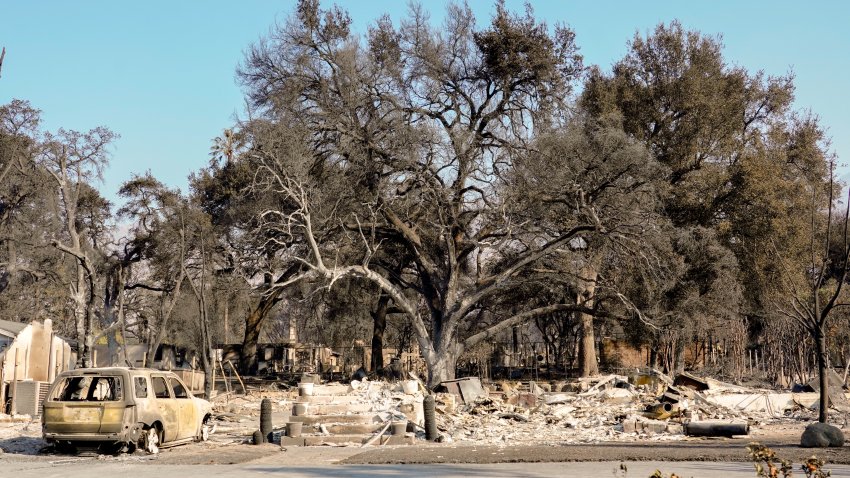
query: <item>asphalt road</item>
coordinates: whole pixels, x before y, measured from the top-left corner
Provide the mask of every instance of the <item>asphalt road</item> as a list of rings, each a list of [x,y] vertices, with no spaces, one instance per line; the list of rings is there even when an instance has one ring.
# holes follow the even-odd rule
[[[748,439],[713,439],[688,442],[605,443],[590,445],[536,446],[467,446],[449,444],[391,447],[288,447],[284,450],[274,444],[259,446],[209,442],[171,448],[152,456],[142,454],[102,456],[92,453],[81,456],[55,454],[39,455],[16,453],[0,454],[0,477],[38,477],[91,478],[101,476],[154,476],[158,478],[283,476],[308,478],[330,476],[349,478],[372,477],[531,477],[648,477],[657,469],[668,475],[673,472],[682,477],[717,477],[730,478],[755,476],[745,450]],[[814,453],[826,460],[833,476],[850,478],[850,447],[831,449],[802,449],[789,440],[762,440],[782,457],[799,464]],[[620,463],[625,463],[627,473],[619,469]],[[804,476],[798,469],[794,476]]]
[[[749,462],[746,446],[751,441],[744,439],[723,439],[686,442],[604,443],[589,445],[538,446],[427,446],[383,448],[376,447],[343,459],[342,464],[419,464],[452,463],[482,464],[505,462],[571,462],[594,461],[690,461]],[[850,446],[817,450],[801,448],[795,443],[763,441],[771,447],[779,457],[800,463],[815,454],[828,463],[850,465]]]
[[[328,477],[351,478],[392,477],[488,478],[517,477],[540,478],[567,477],[648,477],[657,469],[668,475],[673,472],[682,477],[695,477],[752,478],[754,474],[752,465],[744,463],[708,462],[626,462],[624,470],[620,469],[621,462],[540,463],[507,463],[483,465],[455,464],[427,465],[324,465],[310,466],[260,465],[249,463],[234,465],[167,465],[124,462],[98,462],[51,465],[47,463],[23,469],[2,468],[2,475],[18,478],[89,478],[99,476],[155,476],[159,478],[182,478],[202,476],[206,478],[227,477],[261,477],[278,476],[290,478],[311,478]],[[830,468],[834,477],[850,477],[850,466],[843,465]]]

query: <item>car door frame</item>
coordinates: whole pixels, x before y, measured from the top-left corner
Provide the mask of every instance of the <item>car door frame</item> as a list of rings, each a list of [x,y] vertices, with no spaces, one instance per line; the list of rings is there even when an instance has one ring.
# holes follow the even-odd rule
[[[177,439],[186,439],[196,437],[199,426],[199,422],[198,411],[190,391],[184,382],[177,376],[172,374],[167,376],[169,386],[172,390],[172,395],[178,411],[178,435]],[[174,389],[172,381],[176,382],[182,386],[185,393],[185,397],[178,397]]]
[[[165,443],[177,440],[179,436],[179,408],[170,385],[169,380],[170,376],[166,373],[151,373],[150,375],[153,397],[160,415],[163,429],[161,439]],[[157,379],[162,379],[165,384],[165,389],[169,395],[168,398],[161,398],[157,396],[155,383]]]

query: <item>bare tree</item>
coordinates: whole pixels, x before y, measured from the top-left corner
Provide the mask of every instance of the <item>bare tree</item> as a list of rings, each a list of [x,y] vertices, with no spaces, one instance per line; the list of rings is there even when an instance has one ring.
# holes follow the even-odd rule
[[[848,233],[850,214],[850,195],[842,218],[833,217],[834,197],[837,188],[833,179],[835,164],[834,159],[830,164],[828,185],[824,188],[815,185],[808,188],[811,195],[811,231],[809,250],[810,261],[803,271],[791,269],[783,257],[777,256],[785,268],[784,285],[788,294],[787,305],[780,305],[780,312],[798,322],[811,336],[815,342],[820,392],[818,422],[826,422],[829,405],[829,383],[827,373],[828,360],[827,337],[827,323],[837,309],[850,306],[850,303],[843,302],[842,292],[850,270],[850,237]],[[822,211],[824,193],[826,194],[826,217]]]
[[[185,219],[188,202],[177,190],[170,189],[147,173],[125,182],[118,193],[128,201],[118,211],[119,217],[132,221],[129,233],[128,243],[145,264],[145,273],[137,277],[127,277],[126,289],[144,291],[154,295],[154,303],[143,307],[142,314],[144,319],[140,336],[148,346],[147,356],[152,359],[164,338],[177,304],[181,297],[182,288],[186,278],[184,265],[187,253],[185,241]]]
[[[95,340],[95,321],[96,295],[102,278],[99,269],[98,244],[92,241],[93,237],[90,225],[81,214],[81,204],[87,194],[96,194],[88,183],[99,177],[108,159],[108,147],[116,136],[106,128],[100,127],[85,133],[61,130],[55,135],[47,135],[41,155],[41,162],[54,180],[60,194],[65,226],[65,239],[53,239],[54,247],[75,259],[77,265],[75,281],[69,285],[74,306],[74,315],[76,324],[78,361],[85,366],[92,366],[92,350]]]

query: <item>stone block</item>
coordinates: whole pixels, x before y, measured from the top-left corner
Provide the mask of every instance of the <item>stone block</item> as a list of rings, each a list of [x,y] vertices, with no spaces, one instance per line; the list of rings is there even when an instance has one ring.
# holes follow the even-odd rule
[[[801,447],[809,448],[842,447],[844,444],[844,436],[842,431],[838,428],[832,425],[817,422],[807,426],[801,437]]]
[[[650,435],[654,434],[658,434],[666,432],[667,426],[667,422],[654,420],[647,420],[641,423],[644,432]]]

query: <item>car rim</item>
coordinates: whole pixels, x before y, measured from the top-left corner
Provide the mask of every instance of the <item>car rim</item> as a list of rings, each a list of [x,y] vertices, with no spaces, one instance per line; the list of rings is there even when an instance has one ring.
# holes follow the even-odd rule
[[[156,454],[159,450],[158,446],[159,440],[159,435],[157,429],[153,427],[147,430],[145,442],[145,449],[148,453],[152,454]]]
[[[208,421],[204,421],[202,425],[201,432],[201,440],[204,441],[208,441],[211,432],[211,428]]]

